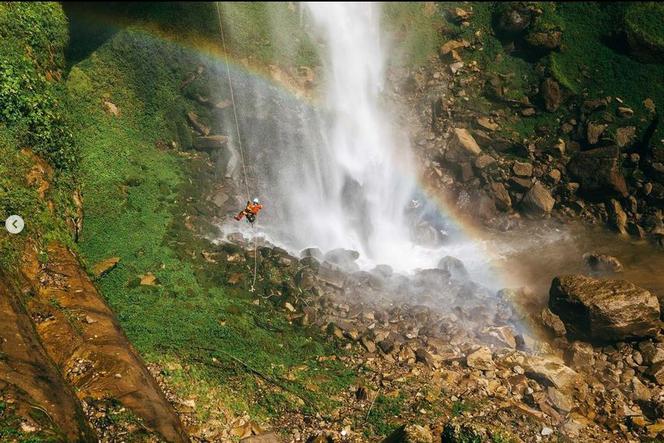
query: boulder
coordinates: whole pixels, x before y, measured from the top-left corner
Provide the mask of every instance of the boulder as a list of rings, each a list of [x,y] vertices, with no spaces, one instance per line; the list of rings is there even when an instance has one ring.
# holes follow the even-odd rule
[[[579,341],[574,341],[565,352],[564,357],[566,363],[575,369],[589,372],[593,370],[595,362],[594,350],[591,344]]]
[[[633,126],[629,126],[627,127],[622,127],[617,129],[615,138],[617,146],[621,148],[628,146],[632,144],[636,138],[636,128]]]
[[[562,31],[555,29],[542,31],[535,31],[529,32],[525,39],[529,46],[542,51],[550,51],[558,49],[561,45],[562,39]]]
[[[551,195],[547,188],[542,185],[541,183],[537,182],[529,190],[522,201],[522,206],[527,213],[538,215],[542,215],[550,213],[555,203],[555,199]]]
[[[511,198],[508,192],[503,183],[497,182],[491,183],[491,190],[494,198],[495,204],[498,209],[502,211],[508,211],[511,207],[512,203]]]
[[[627,233],[626,227],[628,218],[621,205],[617,200],[611,198],[609,206],[609,211],[610,221],[614,228],[620,233],[624,235]]]
[[[327,252],[324,256],[324,260],[332,263],[339,264],[356,261],[359,257],[359,252],[353,250],[338,248]]]
[[[112,257],[95,264],[92,270],[95,277],[98,278],[106,274],[116,267],[120,261],[120,257]]]
[[[595,253],[585,253],[582,257],[591,272],[601,274],[622,272],[623,267],[619,260],[613,256]]]
[[[305,258],[310,257],[315,259],[319,261],[323,261],[323,254],[321,250],[319,248],[315,247],[309,247],[311,248],[306,248],[301,251],[300,254],[300,258]]]
[[[199,116],[195,112],[191,111],[187,113],[187,118],[192,127],[202,136],[208,136],[210,132],[210,128],[206,125],[201,122]]]
[[[455,139],[458,145],[462,148],[469,153],[473,155],[478,155],[481,153],[481,149],[473,137],[467,129],[461,128],[454,128]]]
[[[596,144],[607,127],[607,125],[593,122],[588,122],[586,130],[586,137],[589,144]]]
[[[657,298],[648,291],[624,280],[599,280],[581,275],[569,275],[554,278],[550,290],[549,307],[554,314],[558,315],[565,325],[568,333],[591,340],[600,341],[620,340],[652,336],[656,334],[660,327],[660,307]]]
[[[604,198],[607,193],[627,197],[628,191],[626,183],[620,165],[620,149],[616,146],[607,146],[577,153],[573,156],[568,165],[568,170],[572,178],[580,184],[579,191],[587,196],[593,197]]]
[[[531,163],[523,162],[516,161],[513,166],[513,171],[516,176],[523,177],[531,177],[533,174],[533,167]]]
[[[218,150],[222,150],[228,143],[228,137],[223,135],[209,135],[207,136],[201,136],[195,137],[193,145],[194,149],[201,151],[209,152],[213,152]]]
[[[552,386],[564,393],[569,392],[580,378],[577,372],[565,365],[563,361],[556,357],[551,355],[545,355],[543,356],[529,356],[525,361],[524,367],[525,373],[528,377],[537,381],[547,386]]]
[[[664,343],[654,343],[650,341],[645,341],[640,343],[639,343],[638,347],[644,361],[648,365],[652,365],[664,362]]]
[[[481,347],[473,352],[469,354],[466,358],[466,363],[468,367],[476,369],[485,370],[493,370],[495,367],[492,357],[492,353],[490,349],[486,347]]]
[[[450,256],[444,256],[438,263],[437,268],[447,271],[452,279],[463,281],[467,280],[469,277],[468,271],[466,270],[465,266],[462,261],[454,257]]]
[[[564,337],[567,331],[564,324],[560,318],[556,315],[552,313],[548,307],[545,307],[541,313],[542,323],[553,332],[556,336],[560,337]]]
[[[500,34],[507,36],[516,36],[524,32],[530,25],[533,19],[534,11],[524,2],[504,2],[496,7],[494,11],[493,24],[496,31]]]
[[[339,289],[343,288],[346,280],[346,275],[341,271],[335,267],[328,265],[321,265],[318,271],[318,279],[334,287]]]
[[[359,266],[355,262],[359,257],[359,252],[342,248],[338,248],[327,252],[324,256],[324,260],[329,263],[339,266],[343,271],[350,272],[354,272],[359,270]]]
[[[559,108],[562,101],[562,95],[560,87],[558,83],[554,80],[550,78],[546,78],[542,83],[540,93],[541,91],[542,100],[544,101],[545,109],[550,112],[555,112]]]

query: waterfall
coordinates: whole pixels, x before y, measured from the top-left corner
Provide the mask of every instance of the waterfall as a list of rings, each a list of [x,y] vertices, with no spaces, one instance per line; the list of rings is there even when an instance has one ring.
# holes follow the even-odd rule
[[[360,265],[388,264],[396,270],[405,272],[420,268],[433,267],[444,254],[456,255],[465,261],[483,262],[474,242],[465,241],[453,225],[442,218],[437,208],[418,191],[414,161],[405,128],[400,128],[391,117],[384,89],[388,49],[381,33],[381,5],[376,3],[303,3],[303,22],[309,26],[312,34],[321,43],[319,52],[322,64],[320,102],[315,106],[293,98],[274,87],[246,77],[237,77],[242,133],[258,183],[257,195],[266,202],[266,207],[259,219],[258,231],[272,242],[295,252],[307,247],[317,247],[325,252],[339,247],[360,252]],[[454,240],[439,251],[422,246],[421,228],[423,218],[427,219],[429,237],[438,235],[447,229]],[[409,206],[415,197],[422,204],[416,212]]]

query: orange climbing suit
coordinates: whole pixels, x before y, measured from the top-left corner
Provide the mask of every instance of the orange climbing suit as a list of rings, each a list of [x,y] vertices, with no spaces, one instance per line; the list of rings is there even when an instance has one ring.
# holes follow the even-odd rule
[[[248,221],[252,224],[254,222],[256,217],[262,208],[263,206],[259,204],[248,201],[246,208],[239,212],[234,218],[239,221],[244,216],[246,216]]]

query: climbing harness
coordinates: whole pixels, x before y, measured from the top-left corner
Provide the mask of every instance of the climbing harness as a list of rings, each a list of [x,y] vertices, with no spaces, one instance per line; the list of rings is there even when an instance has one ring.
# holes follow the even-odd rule
[[[232,83],[228,58],[228,52],[226,47],[219,2],[215,2],[216,9],[220,33],[225,62],[230,95],[232,106],[236,131],[242,166],[245,188],[247,196],[247,201],[251,201],[251,195],[250,195],[243,147],[240,132],[237,113],[236,109],[236,105]],[[250,292],[255,292],[255,286],[257,275],[257,239],[255,232],[254,224],[251,223],[254,240],[254,262],[253,277]]]

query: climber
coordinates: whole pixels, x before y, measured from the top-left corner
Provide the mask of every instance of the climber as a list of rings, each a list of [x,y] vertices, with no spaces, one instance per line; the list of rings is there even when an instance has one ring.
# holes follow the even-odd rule
[[[258,198],[254,198],[253,201],[247,201],[246,207],[234,217],[237,221],[241,220],[243,216],[246,216],[248,222],[253,224],[255,220],[257,215],[262,208]]]

